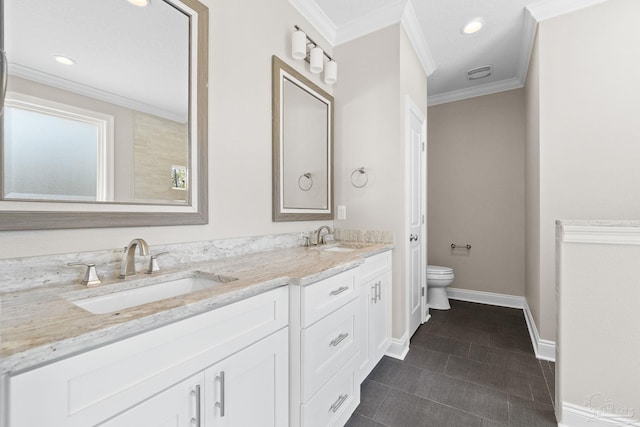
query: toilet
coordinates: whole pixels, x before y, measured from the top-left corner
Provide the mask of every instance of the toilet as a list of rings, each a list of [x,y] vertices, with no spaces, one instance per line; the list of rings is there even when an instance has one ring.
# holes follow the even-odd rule
[[[448,310],[450,307],[446,289],[454,280],[454,273],[452,268],[442,266],[428,265],[427,268],[427,302],[430,308],[441,310]]]

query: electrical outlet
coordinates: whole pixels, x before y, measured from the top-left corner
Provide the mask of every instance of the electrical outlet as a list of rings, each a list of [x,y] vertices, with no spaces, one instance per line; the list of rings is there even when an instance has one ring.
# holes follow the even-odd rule
[[[337,209],[338,220],[346,220],[346,206],[342,205],[339,205]]]

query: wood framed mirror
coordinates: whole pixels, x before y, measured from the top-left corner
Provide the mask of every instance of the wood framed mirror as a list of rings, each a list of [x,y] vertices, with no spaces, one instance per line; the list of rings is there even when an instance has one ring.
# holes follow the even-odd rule
[[[6,53],[2,66],[7,83],[3,104],[0,138],[0,230],[21,230],[206,224],[208,220],[208,88],[208,8],[197,0],[155,0],[140,7],[127,1],[109,2],[88,2],[84,0],[0,0],[2,48]]]
[[[273,221],[329,220],[334,218],[333,201],[333,97],[274,55],[272,61],[273,91]]]

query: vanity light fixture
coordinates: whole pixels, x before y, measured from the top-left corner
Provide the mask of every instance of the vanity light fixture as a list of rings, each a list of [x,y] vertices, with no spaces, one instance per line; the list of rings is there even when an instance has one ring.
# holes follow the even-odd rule
[[[327,84],[334,84],[337,80],[337,62],[332,58],[296,25],[295,30],[292,35],[292,47],[291,54],[294,59],[303,59],[310,64],[310,71],[316,74],[324,71],[324,82]],[[329,61],[325,64],[324,60],[325,56]]]
[[[484,24],[484,19],[479,17],[468,22],[461,30],[462,33],[468,35],[473,34],[479,31],[483,28]]]
[[[68,57],[60,55],[53,55],[55,60],[59,63],[65,65],[74,65],[75,63],[76,62],[72,59]]]
[[[149,5],[150,4],[150,0],[126,0],[130,3],[135,6],[140,7],[145,7]]]

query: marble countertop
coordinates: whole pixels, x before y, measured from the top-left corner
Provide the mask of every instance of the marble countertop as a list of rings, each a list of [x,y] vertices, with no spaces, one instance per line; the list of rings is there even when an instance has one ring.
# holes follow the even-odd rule
[[[138,274],[135,279],[110,280],[95,288],[88,288],[78,283],[37,288],[0,295],[0,375],[14,373],[97,347],[250,297],[287,284],[306,285],[360,265],[366,257],[392,249],[390,244],[352,243],[354,250],[349,252],[322,251],[322,247],[276,249],[240,256],[186,265],[161,271],[152,275]],[[189,275],[197,272],[232,277],[237,279],[215,287],[106,314],[93,314],[80,308],[70,301],[148,285]]]

